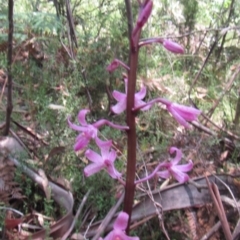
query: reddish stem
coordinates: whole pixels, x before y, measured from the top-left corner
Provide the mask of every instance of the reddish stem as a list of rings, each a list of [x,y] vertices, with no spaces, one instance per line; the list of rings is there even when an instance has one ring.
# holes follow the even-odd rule
[[[127,132],[128,141],[127,142],[127,165],[126,182],[125,191],[124,206],[123,211],[129,215],[129,219],[128,226],[125,232],[128,234],[131,221],[132,207],[133,207],[135,188],[135,183],[136,161],[136,133],[135,112],[131,110],[134,108],[134,99],[136,88],[137,69],[139,48],[130,40],[130,70],[128,73],[128,77],[127,100],[127,107],[126,111],[127,121],[127,126],[129,126],[129,130]],[[141,30],[139,32],[135,39],[138,42]]]

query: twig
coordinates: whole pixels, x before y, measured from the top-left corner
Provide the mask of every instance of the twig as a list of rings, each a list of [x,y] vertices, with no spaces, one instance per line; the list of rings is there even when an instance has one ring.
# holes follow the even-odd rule
[[[221,222],[223,230],[226,240],[232,240],[232,236],[230,230],[229,225],[227,221],[226,215],[223,207],[220,195],[217,185],[214,183],[210,183],[207,177],[205,177],[209,190],[211,196],[213,201],[213,203],[217,211],[218,216]]]
[[[237,223],[233,232],[232,238],[233,240],[238,239],[240,239],[236,237],[239,237],[240,233],[240,218]]]
[[[231,195],[233,200],[235,204],[236,209],[237,208],[239,216],[240,218],[240,212],[237,201],[236,200],[236,199],[233,194],[229,186],[217,176],[215,174],[214,177],[220,181],[228,190],[230,194]]]
[[[93,217],[88,225],[87,230],[86,230],[84,235],[84,239],[86,239],[86,235],[89,229],[92,224],[92,223],[96,217],[96,215],[93,216],[95,217]]]
[[[23,147],[30,157],[32,157],[31,153],[28,148],[24,143],[12,129],[10,127],[10,132],[19,144]]]
[[[12,65],[12,54],[13,36],[13,31],[14,27],[13,22],[13,12],[14,2],[13,0],[9,0],[8,3],[8,17],[9,23],[8,42],[8,46],[7,63],[8,81],[8,87],[7,100],[6,119],[6,124],[4,132],[4,134],[6,137],[9,133],[11,119],[11,115],[13,107],[12,98],[12,73],[11,69]]]
[[[82,201],[81,202],[81,203],[74,218],[70,227],[66,233],[64,235],[61,240],[66,240],[69,235],[73,229],[80,214],[84,205],[86,202],[91,191],[91,188],[85,195]]]
[[[0,210],[3,210],[1,209],[12,211],[20,215],[20,216],[24,216],[24,214],[19,211],[13,208],[9,207],[7,207],[3,206],[2,208],[0,205]]]
[[[5,91],[5,90],[8,80],[7,76],[4,82],[3,86],[0,97],[0,104],[2,102],[2,98]]]
[[[216,233],[221,226],[221,221],[219,221],[205,234],[204,234],[200,240],[207,240],[215,233]],[[227,216],[228,218],[236,211],[232,209],[227,213]]]
[[[231,0],[231,3],[229,9],[229,13],[228,18],[224,24],[224,25],[228,27],[231,23],[232,17],[233,19],[234,11],[234,6],[235,0]],[[223,49],[226,38],[227,33],[226,31],[223,35],[222,39],[221,44],[217,52],[216,60],[218,61],[220,59],[220,55]]]
[[[164,225],[164,222],[162,218],[163,212],[161,204],[155,201],[149,184],[149,181],[147,181],[147,184],[149,191],[147,192],[149,197],[153,203],[155,207],[157,216],[158,216],[159,222],[163,231],[164,234],[168,240],[170,240],[170,239]],[[146,174],[148,174],[147,170],[146,170]],[[144,164],[145,166],[145,161]],[[145,168],[146,169],[146,165]]]
[[[213,43],[213,44],[209,52],[202,65],[199,71],[195,77],[191,85],[188,93],[188,97],[191,104],[193,104],[196,108],[196,105],[193,101],[190,96],[191,94],[191,92],[198,79],[207,63],[216,45],[217,45],[218,39]]]
[[[233,84],[237,77],[240,72],[240,66],[239,64],[236,68],[235,72],[234,73],[231,77],[226,87],[219,98],[216,100],[214,104],[211,108],[206,115],[207,115],[210,119],[214,111],[217,107],[226,94],[227,93],[230,91],[233,85]]]

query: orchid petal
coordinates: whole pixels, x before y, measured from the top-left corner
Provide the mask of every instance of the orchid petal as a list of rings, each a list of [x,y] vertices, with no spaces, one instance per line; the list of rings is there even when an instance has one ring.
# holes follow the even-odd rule
[[[172,153],[176,152],[176,154],[175,158],[171,160],[171,164],[173,165],[177,165],[181,159],[182,158],[182,154],[181,150],[175,147],[171,147],[170,150],[171,155]]]
[[[108,157],[109,161],[114,162],[117,156],[117,154],[115,150],[111,149],[112,150],[108,153]]]
[[[114,223],[114,226],[113,224],[114,229],[125,230],[127,227],[129,217],[127,213],[123,212],[121,212],[118,216]]]
[[[189,127],[189,125],[187,121],[190,121],[197,120],[198,115],[202,112],[201,111],[192,107],[188,107],[183,105],[178,105],[180,104],[173,103],[168,100],[160,98],[159,98],[154,101],[151,102],[159,102],[166,105],[167,110],[168,110],[179,123],[185,127]]]
[[[170,170],[170,171],[173,176],[179,183],[183,183],[188,181],[189,180],[189,176],[185,173],[184,173],[177,169],[179,168],[175,167],[172,167]]]
[[[87,115],[90,111],[88,109],[84,109],[80,111],[78,115],[78,120],[82,126],[87,126],[88,125],[85,119],[86,117],[86,113]]]
[[[113,96],[118,102],[116,105],[112,106],[111,110],[116,114],[119,114],[126,110],[127,100],[127,85],[128,81],[125,77],[124,81],[125,83],[125,94],[117,91],[113,91]],[[134,101],[134,108],[140,107],[141,106],[146,105],[146,106],[140,109],[143,111],[145,111],[150,109],[152,105],[147,105],[145,104],[147,103],[141,100],[142,99],[146,96],[146,87],[142,87],[140,91],[136,93],[135,92]]]
[[[104,165],[95,163],[94,163],[87,165],[84,169],[84,174],[87,178],[88,177],[100,171],[104,168]]]
[[[82,149],[87,146],[90,141],[90,139],[85,137],[85,136],[84,134],[80,134],[77,138],[75,143],[74,146],[74,151],[78,151]]]
[[[143,99],[146,95],[147,91],[146,87],[142,87],[139,92],[136,93],[135,96],[136,99]]]
[[[127,95],[118,91],[114,90],[112,94],[115,99],[115,100],[120,101],[124,101],[127,97],[125,96]]]
[[[90,149],[89,149],[85,152],[85,156],[91,161],[95,163],[103,163],[102,157],[97,153],[93,151]]]
[[[112,145],[112,140],[104,141],[98,138],[96,138],[96,144],[97,144],[99,148],[108,147],[108,150]]]
[[[180,115],[179,114],[179,113],[175,111],[173,107],[170,105],[171,106],[167,106],[167,108],[168,110],[177,121],[177,122],[187,128],[189,127],[189,125],[185,119]]]
[[[96,142],[100,149],[101,153],[101,155],[90,149],[89,149],[85,152],[85,156],[96,165],[90,164],[89,168],[86,167],[84,171],[87,176],[91,175],[103,169],[106,169],[109,175],[114,179],[120,178],[121,177],[121,173],[120,173],[116,170],[114,166],[114,162],[117,156],[116,151],[112,149],[109,152],[110,146],[111,148],[112,141],[103,141],[97,138],[96,137]]]
[[[193,166],[193,163],[190,159],[189,163],[181,165],[178,165],[173,168],[175,169],[176,167],[179,171],[184,172],[188,172],[192,170]]]
[[[170,177],[171,176],[168,170],[162,170],[164,171],[160,171],[156,173],[156,175],[162,178],[166,179]]]
[[[106,169],[109,175],[114,179],[119,179],[117,178],[121,177],[122,174],[117,171],[114,166],[113,163],[107,160],[105,162]]]
[[[185,120],[192,121],[197,119],[197,117],[201,112],[201,111],[195,108],[182,105],[181,105],[174,103],[173,105],[172,103],[172,108],[174,108],[174,110],[180,114]]]
[[[119,114],[126,110],[126,98],[124,101],[120,101],[115,105],[111,107],[111,109],[115,114]]]
[[[124,231],[127,227],[128,222],[128,218],[129,218],[127,213],[123,212],[121,212],[118,216],[114,223],[113,230],[103,239],[106,240],[113,240],[117,239],[122,240],[139,240],[139,238],[137,237],[130,237],[126,235]]]
[[[109,150],[111,146],[103,146],[105,147],[101,147],[101,154],[103,159],[110,159],[110,154]],[[113,161],[115,160],[114,158]]]
[[[68,120],[69,127],[73,129],[73,130],[80,131],[82,132],[86,130],[86,127],[85,126],[81,126],[74,124],[70,121],[70,117],[68,117],[67,122]]]

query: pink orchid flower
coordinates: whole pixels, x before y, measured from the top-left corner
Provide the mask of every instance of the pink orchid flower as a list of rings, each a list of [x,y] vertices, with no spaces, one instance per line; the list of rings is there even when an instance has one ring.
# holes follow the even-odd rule
[[[171,155],[172,153],[176,152],[176,155],[174,159],[173,159],[169,162],[164,162],[162,166],[163,167],[167,169],[156,173],[156,175],[162,178],[166,179],[172,176],[179,182],[182,183],[186,182],[189,180],[189,176],[185,173],[192,170],[193,166],[191,159],[188,164],[178,165],[182,157],[182,151],[175,147],[171,147],[170,150]]]
[[[165,99],[161,99],[161,103],[165,104],[167,109],[178,122],[180,124],[187,128],[189,125],[187,121],[192,121],[197,120],[198,115],[200,115],[201,111],[195,108],[182,105],[175,103],[173,103]]]
[[[136,106],[131,110],[136,111],[149,106],[150,109],[154,103],[161,103],[165,105],[167,109],[178,122],[180,124],[187,128],[189,127],[189,125],[187,121],[192,121],[197,120],[197,117],[201,114],[201,110],[195,109],[197,108],[190,107],[183,105],[179,105],[181,104],[174,103],[166,99],[160,98],[156,98],[142,105],[139,105],[137,108]]]
[[[81,150],[82,149],[87,146],[91,139],[95,139],[94,140],[98,139],[97,134],[98,136],[98,130],[101,126],[106,125],[108,125],[114,128],[121,130],[128,130],[129,128],[130,127],[117,125],[109,121],[104,119],[102,119],[92,124],[88,124],[85,119],[86,118],[86,114],[90,112],[89,111],[88,109],[84,109],[80,111],[78,115],[78,120],[81,126],[73,124],[70,120],[70,116],[68,119],[68,123],[70,127],[71,128],[77,131],[81,132],[76,139],[76,142],[74,146],[74,150],[77,151]]]
[[[116,70],[119,66],[121,66],[127,70],[127,71],[131,69],[126,65],[126,64],[121,61],[117,59],[115,59],[107,66],[106,70],[110,73],[111,73]]]
[[[84,172],[85,176],[88,177],[102,170],[102,169],[106,169],[108,173],[113,179],[117,179],[121,177],[121,173],[120,173],[115,169],[114,164],[117,154],[115,153],[117,152],[112,149],[110,151],[111,145],[112,147],[112,142],[111,140],[107,141],[103,141],[97,138],[96,137],[96,142],[101,151],[101,155],[90,149],[86,150],[85,155],[92,163],[85,167]]]
[[[130,237],[126,235],[124,231],[127,227],[129,217],[127,213],[123,212],[121,212],[118,216],[115,222],[114,223],[113,229],[104,239],[105,240],[139,240],[139,238],[137,237]],[[102,239],[104,238],[99,238],[99,240],[104,240]]]
[[[125,93],[122,93],[118,91],[113,91],[113,96],[118,102],[116,105],[111,108],[112,110],[115,114],[119,114],[126,110],[127,100],[127,79],[124,79],[125,85]],[[135,94],[135,108],[137,108],[139,106],[146,104],[142,99],[146,96],[146,87],[142,87],[140,91],[139,92]],[[145,111],[151,108],[151,107],[152,106],[148,105],[140,109],[143,111]]]

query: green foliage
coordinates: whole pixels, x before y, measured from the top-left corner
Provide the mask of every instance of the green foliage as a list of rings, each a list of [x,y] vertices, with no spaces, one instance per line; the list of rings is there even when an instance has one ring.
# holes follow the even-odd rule
[[[188,30],[191,31],[194,27],[196,20],[196,18],[198,10],[198,2],[197,0],[189,1],[185,0],[181,0],[181,2],[183,5],[183,14],[185,18],[185,27],[188,27]]]

